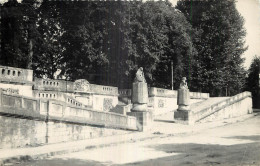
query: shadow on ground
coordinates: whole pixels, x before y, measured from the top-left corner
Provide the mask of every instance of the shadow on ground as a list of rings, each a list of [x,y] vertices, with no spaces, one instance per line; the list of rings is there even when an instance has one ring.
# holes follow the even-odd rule
[[[168,157],[166,157],[128,164],[124,165],[136,165],[151,166],[155,165],[166,166],[170,165],[173,166],[187,166],[198,165],[203,166],[214,165],[237,166],[237,165],[248,166],[260,166],[260,145],[259,141],[254,143],[230,145],[227,145],[197,144],[190,143],[188,144],[165,144],[152,147],[156,149],[156,150],[161,151],[168,153],[179,153],[179,155],[175,155]],[[238,139],[244,139],[258,141],[260,140],[260,136],[245,136],[231,137]]]

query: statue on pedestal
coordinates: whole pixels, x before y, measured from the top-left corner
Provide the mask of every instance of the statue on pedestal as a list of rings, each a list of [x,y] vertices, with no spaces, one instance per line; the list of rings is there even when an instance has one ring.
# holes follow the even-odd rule
[[[182,81],[180,84],[180,88],[178,89],[188,89],[187,82],[186,81],[186,77],[184,77],[183,76]]]
[[[183,77],[181,83],[180,82],[180,87],[178,91],[178,99],[177,97],[178,110],[189,110],[190,100],[189,90],[187,85],[186,78],[187,77]]]
[[[133,83],[132,93],[132,97],[133,109],[131,110],[138,111],[147,111],[148,95],[148,89],[146,81],[144,75],[143,68],[141,67],[137,70],[136,75],[136,76]]]
[[[134,80],[135,84],[137,82],[142,82],[146,83],[146,81],[144,75],[143,68],[141,67],[137,70],[136,75],[136,76]]]

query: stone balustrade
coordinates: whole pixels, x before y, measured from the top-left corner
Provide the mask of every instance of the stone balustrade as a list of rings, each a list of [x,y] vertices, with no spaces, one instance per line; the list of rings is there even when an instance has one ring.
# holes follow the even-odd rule
[[[130,89],[119,89],[118,92],[119,96],[123,96],[121,97],[126,96],[126,97],[129,96],[130,97],[132,93],[132,90]]]
[[[67,105],[71,105],[79,107],[84,107],[84,105],[80,102],[76,100],[76,99],[61,92],[53,91],[42,91],[34,90],[33,93],[34,93],[34,97],[40,99],[54,100],[58,100],[61,101],[66,102]]]
[[[94,93],[95,94],[109,95],[114,96],[118,96],[118,89],[117,87],[107,86],[92,84],[90,84],[90,92]]]
[[[153,96],[162,97],[175,97],[176,99],[177,95],[177,91],[173,90],[170,90],[161,88],[151,87],[150,89],[149,87],[148,95],[149,93],[149,97],[155,97]]]
[[[14,95],[2,93],[2,90],[0,90],[0,112],[20,116],[31,117],[40,119],[44,120],[47,119],[57,121],[64,121],[72,123],[84,124],[105,126],[106,127],[119,128],[124,129],[137,130],[135,121],[135,117],[129,117],[125,115],[118,114],[109,112],[103,112],[97,111],[82,107],[81,103],[75,104],[68,96],[66,102],[62,101],[54,100],[44,100],[35,98],[31,98],[18,95]]]
[[[208,99],[209,97],[209,93],[194,92],[193,92],[190,92],[190,98],[193,99]]]
[[[251,92],[243,92],[227,99],[214,104],[207,107],[201,110],[194,110],[190,112],[190,120],[193,122],[197,122],[212,115],[213,114],[225,109],[227,107],[232,106],[236,104],[238,104],[245,99],[253,97],[251,96]],[[241,114],[253,113],[252,112],[252,100],[251,100],[244,104],[239,108],[235,109],[231,109],[233,112],[236,111],[236,116],[239,116],[238,112],[239,110],[243,112]],[[226,115],[232,116],[234,115],[228,115],[231,114],[227,112],[223,113]],[[242,108],[244,106],[249,106],[246,109]],[[249,113],[248,111],[249,109]],[[215,119],[217,119],[216,117]]]
[[[51,91],[69,92],[73,92],[73,82],[64,80],[57,80],[47,79],[35,78],[35,81],[34,90]]]
[[[47,102],[45,101],[41,101],[41,100],[30,97],[25,97],[20,95],[12,94],[8,94],[4,93],[0,88],[0,108],[1,106],[0,112],[5,113],[17,115],[22,116],[26,116],[30,117],[39,118],[45,119],[47,114]]]
[[[0,81],[3,82],[7,82],[25,84],[32,84],[33,78],[33,71],[28,69],[14,68],[15,67],[0,66]]]
[[[177,95],[178,91],[174,90],[165,89],[161,88],[152,87],[148,88],[148,93],[149,97],[164,97],[173,98],[177,98]],[[193,99],[208,99],[210,97],[209,94],[209,93],[194,92],[190,92],[190,98]],[[131,89],[119,89],[119,97],[131,97]]]
[[[74,90],[74,82],[70,81],[63,80],[59,80],[43,79],[37,78],[36,77],[35,82],[34,90],[51,91],[56,91],[69,93],[78,92],[77,90]],[[93,84],[89,84],[89,89],[86,91],[80,93],[88,93],[104,95],[118,96],[118,88],[116,87],[99,85]]]

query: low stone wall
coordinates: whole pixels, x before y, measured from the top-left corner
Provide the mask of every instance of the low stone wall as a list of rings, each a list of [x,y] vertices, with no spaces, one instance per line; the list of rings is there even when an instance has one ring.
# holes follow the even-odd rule
[[[0,66],[0,81],[3,82],[13,82],[23,84],[32,83],[33,79],[33,71],[28,69],[24,69],[11,67],[5,66]]]
[[[228,99],[224,101],[222,101],[207,108],[193,113],[192,118],[193,116],[192,121],[197,122],[203,122],[217,120],[229,118],[231,118],[243,115],[252,113],[253,112],[252,107],[252,97],[250,92],[243,92]]]
[[[0,82],[0,88],[4,89],[6,91],[13,91],[13,94],[21,95],[29,97],[33,97],[33,93],[32,86],[34,85],[30,84],[12,84],[8,83]]]
[[[34,146],[40,144],[67,141],[111,135],[118,134],[123,134],[131,131],[132,130],[137,130],[137,123],[135,117],[128,116],[107,112],[102,112],[90,110],[81,107],[68,104],[65,102],[54,100],[43,100],[16,95],[6,94],[1,91],[0,92],[0,148],[4,148],[8,147],[10,148],[27,146]]]
[[[178,91],[176,90],[163,89],[163,88],[150,87],[149,89],[148,87],[148,93],[149,97],[155,97],[153,96],[160,97],[177,98]],[[193,99],[208,99],[210,97],[209,94],[209,93],[194,92],[190,92],[190,98]],[[132,95],[131,89],[119,89],[118,91],[119,97],[127,97],[131,98],[131,93]]]
[[[204,122],[213,121],[230,118],[252,113],[252,97],[250,92],[243,92],[218,103],[211,105],[208,106],[208,107],[201,110],[181,111],[176,112],[175,117],[176,118],[185,123],[192,124],[196,122]]]
[[[55,80],[49,79],[35,78],[34,81],[34,85],[33,89],[35,90],[46,91],[56,91],[68,93],[69,92],[74,92],[73,88],[74,84],[73,82],[64,80]]]
[[[68,81],[64,80],[57,80],[47,79],[35,78],[34,90],[47,91],[57,91],[67,93],[72,93],[77,92],[79,91],[74,89],[76,88],[77,89],[78,88],[76,84],[75,86],[75,82]],[[116,87],[100,85],[93,84],[89,84],[85,86],[89,87],[80,92],[83,93],[88,93],[101,95],[118,96],[118,88]]]
[[[177,95],[178,91],[174,90],[165,89],[153,87],[152,87],[148,89],[149,101],[148,106],[150,110],[153,110],[153,115],[162,114],[166,112],[175,110],[178,108],[177,101]],[[202,101],[209,98],[209,94],[207,93],[194,92],[190,92],[190,96],[191,100],[190,99],[191,104],[194,103]],[[119,92],[119,99],[124,102],[127,103],[128,101],[126,100],[131,99],[131,89],[120,89]]]

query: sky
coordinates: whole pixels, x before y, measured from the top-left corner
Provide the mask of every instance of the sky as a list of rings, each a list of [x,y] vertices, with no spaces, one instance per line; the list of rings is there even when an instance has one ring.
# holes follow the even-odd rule
[[[248,46],[248,50],[241,56],[246,59],[245,60],[244,66],[248,69],[254,56],[256,55],[260,56],[260,0],[237,0],[236,5],[237,9],[244,18],[245,22],[244,26],[247,32],[246,38],[246,45]],[[176,5],[177,1],[178,0],[170,0],[174,7]]]
[[[246,59],[245,60],[244,66],[248,69],[254,56],[256,55],[260,56],[260,0],[237,0],[236,6],[241,15],[244,17],[245,21],[244,27],[245,27],[247,31],[246,40],[246,45],[248,46],[248,50],[244,53],[242,57]],[[177,1],[178,0],[169,0],[173,5],[174,6],[176,5]],[[0,2],[3,2],[8,0],[0,0]],[[22,0],[17,0],[20,1]]]

